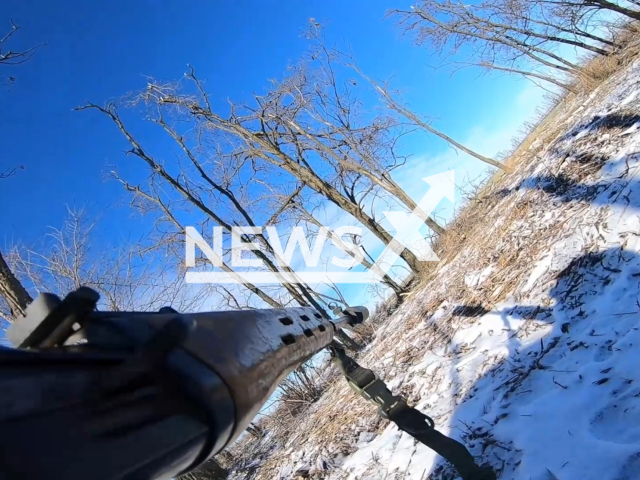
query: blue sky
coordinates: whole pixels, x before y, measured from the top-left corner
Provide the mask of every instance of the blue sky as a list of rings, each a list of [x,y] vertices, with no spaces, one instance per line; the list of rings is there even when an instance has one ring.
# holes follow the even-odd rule
[[[413,46],[384,15],[388,8],[408,8],[409,0],[373,0],[348,2],[333,0],[289,1],[262,0],[218,1],[128,1],[92,2],[69,0],[64,2],[4,0],[0,29],[9,29],[11,17],[21,28],[13,48],[48,42],[31,61],[10,71],[17,79],[13,86],[0,89],[0,171],[16,165],[26,166],[18,175],[2,182],[0,190],[0,247],[19,241],[30,245],[41,239],[49,225],[60,226],[68,205],[88,206],[100,219],[98,230],[103,240],[110,243],[144,234],[151,226],[132,215],[120,186],[104,177],[112,164],[130,178],[144,178],[144,173],[124,159],[125,142],[106,119],[90,112],[73,112],[73,108],[89,101],[99,104],[145,86],[148,76],[163,80],[179,79],[191,63],[206,82],[215,102],[224,102],[228,97],[239,101],[265,89],[269,78],[281,77],[287,65],[294,63],[307,45],[301,34],[311,16],[324,25],[328,41],[350,45],[361,67],[372,77],[383,79],[391,77],[413,109],[434,118],[434,125],[489,156],[508,147],[510,138],[539,102],[542,92],[525,81],[505,76],[479,76],[478,71],[464,70],[451,76],[426,49]],[[418,135],[411,140],[412,160],[397,176],[406,189],[418,198],[426,187],[415,179],[455,167],[457,178],[475,176],[483,170],[483,165],[456,155],[440,140]],[[140,139],[160,149],[167,140],[154,130],[139,129]]]

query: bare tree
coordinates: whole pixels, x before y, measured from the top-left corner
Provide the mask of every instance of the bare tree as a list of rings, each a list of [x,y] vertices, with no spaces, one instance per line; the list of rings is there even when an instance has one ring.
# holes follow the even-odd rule
[[[551,6],[537,0],[501,0],[485,6],[489,14],[495,13],[498,15],[491,15],[491,23],[497,23],[494,19],[498,17],[503,24],[511,25],[513,33],[530,35],[544,42],[563,44],[580,48],[588,52],[603,55],[607,55],[611,49],[615,49],[617,45],[608,33],[604,37],[596,27],[604,27],[609,25],[609,21],[591,18],[588,25],[584,23],[576,23],[575,18],[567,17],[560,9]]]
[[[26,281],[35,292],[52,292],[62,296],[82,286],[93,288],[101,295],[101,307],[113,311],[156,310],[163,306],[170,305],[177,310],[192,311],[201,307],[206,300],[205,292],[194,289],[186,289],[180,272],[154,261],[150,258],[142,259],[139,254],[140,245],[110,247],[102,244],[96,249],[95,234],[96,220],[90,220],[87,212],[70,210],[61,228],[51,228],[41,244],[31,248],[16,246],[10,251],[8,258],[17,276]]]
[[[173,176],[168,170],[145,151],[127,129],[118,115],[114,105],[108,105],[106,109],[90,103],[86,108],[95,108],[110,118],[133,147],[130,153],[142,160],[150,167],[152,172],[160,177],[189,203],[205,215],[207,219],[222,227],[232,235],[238,235],[233,228],[233,223],[223,218],[223,214],[208,207],[199,192],[204,188],[209,188],[227,198],[234,208],[251,227],[256,227],[255,222],[235,196],[232,190],[217,183],[212,176],[208,175],[194,154],[189,148],[183,138],[165,122],[162,117],[155,120],[179,145],[204,181],[205,185],[194,185],[192,181],[184,179],[184,175]],[[280,269],[273,260],[260,250],[254,250],[255,254],[273,273],[279,273]],[[292,296],[302,304],[305,304],[304,298],[309,296],[297,290],[295,286],[288,283],[284,283],[285,288],[290,292]],[[270,253],[274,253],[264,234],[255,234],[262,245],[267,247]],[[252,235],[241,235],[242,243],[252,243]],[[165,203],[165,214],[170,213]],[[288,273],[292,273],[291,269],[284,267]],[[223,263],[223,268],[230,268]],[[266,300],[265,296],[260,297]],[[151,195],[146,198],[151,199]],[[156,202],[161,205],[161,201]]]
[[[317,230],[321,229],[326,233],[327,237],[337,248],[353,258],[361,265],[370,270],[375,270],[385,285],[393,290],[394,294],[400,294],[403,290],[396,280],[392,278],[386,273],[374,266],[375,261],[371,258],[362,246],[359,253],[352,245],[358,244],[355,240],[351,245],[346,245],[340,236],[332,229],[323,224],[319,219],[318,213],[313,211],[309,200],[305,199],[303,195],[306,185],[300,184],[289,196],[275,195],[279,207],[271,218],[267,221],[266,226],[276,224],[276,220],[288,213],[287,220],[296,225],[302,223],[313,226]],[[314,294],[321,301],[324,296],[315,290]],[[341,302],[341,299],[329,298],[331,302]]]
[[[423,0],[410,11],[402,13],[414,15],[429,22],[434,13],[447,15],[449,19],[447,25],[455,26],[464,34],[478,37],[485,34],[495,38],[499,36],[516,47],[531,48],[544,55],[552,51],[556,44],[562,44],[600,55],[606,55],[610,53],[596,44],[615,46],[610,40],[592,33],[572,28],[567,28],[558,21],[557,13],[543,7],[546,1],[500,0],[493,2],[483,2],[473,6],[450,0],[443,1],[429,0]]]
[[[175,229],[170,232],[163,232],[164,239],[162,244],[166,247],[174,246],[177,243],[182,244],[183,239],[176,236],[185,232],[185,228],[172,211],[172,206],[170,202],[164,200],[158,191],[158,187],[154,184],[152,176],[148,192],[144,190],[139,186],[134,186],[122,179],[113,171],[112,176],[121,183],[126,190],[134,195],[132,203],[133,207],[139,209],[143,212],[149,212],[149,206],[161,213],[162,218],[171,224]],[[245,280],[236,272],[226,262],[222,261],[220,267],[221,270],[231,275],[236,281],[242,285],[272,308],[281,308],[285,305],[260,288]],[[248,301],[241,305],[230,290],[224,289],[224,296],[227,300],[227,304],[238,309],[245,308],[250,304]],[[158,248],[157,244],[154,248]]]
[[[475,5],[468,5],[456,0],[420,0],[409,10],[395,10],[391,12],[407,33],[411,34],[418,44],[428,43],[440,54],[456,58],[462,55],[468,59],[461,64],[475,66],[523,75],[533,79],[543,80],[569,90],[573,87],[564,77],[580,72],[578,65],[564,58],[558,50],[560,46],[570,47],[589,54],[608,55],[615,45],[612,40],[593,33],[593,26],[585,26],[583,9],[593,10],[594,6],[585,6],[590,2],[575,2],[560,0],[498,0],[494,2],[485,1]]]
[[[231,118],[226,119],[212,109],[201,83],[192,72],[186,76],[196,85],[196,95],[180,94],[171,86],[152,84],[148,86],[146,98],[157,106],[172,106],[178,114],[188,114],[196,130],[208,134],[217,133],[233,144],[234,156],[227,159],[240,159],[243,164],[249,163],[253,169],[268,169],[271,174],[276,175],[280,172],[286,172],[357,219],[386,245],[391,245],[401,252],[401,256],[413,271],[420,271],[420,262],[410,250],[404,250],[380,224],[364,210],[361,201],[366,192],[348,191],[339,191],[341,183],[332,167],[322,157],[328,154],[318,149],[310,150],[295,127],[285,120],[289,116],[284,110],[300,108],[291,103],[285,90],[276,88],[267,96],[255,98],[257,104],[253,107],[232,106]]]
[[[272,108],[261,113],[264,119],[284,126],[282,138],[290,142],[303,151],[313,152],[331,167],[345,195],[353,200],[358,189],[361,193],[381,189],[409,210],[419,215],[429,228],[439,235],[444,232],[444,228],[420,209],[416,203],[392,177],[393,171],[404,165],[405,159],[396,153],[397,144],[408,129],[393,116],[383,115],[374,110],[365,110],[359,98],[360,94],[358,83],[345,75],[350,73],[341,63],[341,53],[326,47],[319,28],[315,27],[308,31],[308,38],[314,42],[300,65],[290,68],[287,77],[273,86],[271,94]],[[283,108],[278,102],[288,105]]]
[[[393,117],[379,116],[375,122],[371,122],[365,132],[365,138],[361,139],[363,129],[352,128],[348,119],[354,109],[353,102],[347,103],[351,95],[338,93],[339,86],[334,73],[337,64],[355,72],[373,87],[384,103],[390,110],[396,113],[406,122],[440,138],[456,149],[460,150],[477,159],[498,168],[509,171],[509,167],[493,159],[479,154],[437,129],[401,103],[386,85],[380,84],[365,74],[358,66],[352,55],[335,49],[327,49],[320,25],[313,22],[307,32],[307,36],[313,41],[315,46],[311,51],[311,57],[322,65],[322,70],[327,78],[327,93],[316,102],[322,106],[319,113],[314,113],[314,118],[320,118],[324,124],[331,125],[331,130],[323,136],[330,138],[333,132],[339,132],[344,139],[339,139],[364,158],[359,169],[351,167],[353,171],[371,178],[376,169],[380,178],[376,183],[394,197],[398,198],[410,211],[420,212],[416,202],[394,182],[390,175],[393,170],[399,166],[394,151],[394,147],[402,133],[396,135],[385,141],[380,139],[381,135],[378,130],[385,132],[396,129],[402,123]],[[329,120],[324,120],[323,113],[328,108],[324,105],[339,105],[338,113],[329,115]],[[444,233],[443,228],[429,219],[424,220],[437,234]],[[394,159],[393,163],[378,160],[380,150],[384,150],[388,158]],[[341,118],[341,114],[344,118],[337,127],[331,118]],[[356,79],[350,78],[346,84],[357,85]],[[295,91],[300,92],[302,88],[296,87]],[[423,219],[427,216],[422,211]]]

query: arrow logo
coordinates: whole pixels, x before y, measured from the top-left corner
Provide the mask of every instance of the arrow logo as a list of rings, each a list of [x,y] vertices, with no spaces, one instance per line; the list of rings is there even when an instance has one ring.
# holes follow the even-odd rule
[[[392,240],[383,251],[373,266],[371,270],[378,275],[387,273],[400,256],[404,249],[408,249],[421,261],[438,261],[439,259],[425,238],[418,232],[428,217],[438,205],[443,198],[454,201],[455,186],[454,181],[454,170],[423,178],[423,181],[431,186],[413,211],[409,215],[404,212],[392,211],[382,212],[397,232]]]

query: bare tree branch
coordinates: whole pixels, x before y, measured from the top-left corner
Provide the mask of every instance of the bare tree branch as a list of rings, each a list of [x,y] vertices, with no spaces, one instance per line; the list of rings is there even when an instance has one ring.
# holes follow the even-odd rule
[[[18,65],[27,62],[35,53],[37,49],[45,45],[47,43],[42,43],[34,46],[22,51],[5,50],[5,46],[11,38],[20,28],[11,20],[12,29],[0,39],[0,65]]]

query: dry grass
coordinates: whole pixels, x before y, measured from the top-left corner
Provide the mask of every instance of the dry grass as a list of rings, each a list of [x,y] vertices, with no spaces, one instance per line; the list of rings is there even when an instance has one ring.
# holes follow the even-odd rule
[[[596,56],[588,59],[584,64],[580,72],[573,81],[581,93],[589,93],[593,91],[617,72],[626,67],[640,55],[640,24],[637,22],[629,22],[620,27],[615,37],[615,40],[619,47],[615,52],[607,56]]]
[[[280,391],[280,401],[289,404],[291,413],[295,414],[316,401],[323,394],[324,386],[320,380],[318,372],[315,366],[309,362],[302,365],[295,370],[282,381],[279,387]]]
[[[587,63],[576,77],[575,81],[581,91],[586,92],[590,92],[594,90],[615,73],[621,66],[621,57],[617,55],[612,55],[608,56],[598,56],[593,58]]]
[[[522,140],[515,143],[510,153],[506,154],[504,162],[516,171],[522,166],[536,161],[568,130],[572,112],[579,100],[600,87],[616,73],[628,66],[640,56],[640,22],[629,22],[619,27],[615,40],[620,46],[617,52],[605,57],[599,56],[585,62],[582,73],[574,80],[580,93],[550,94],[545,98],[545,105],[537,112],[537,117],[523,127]],[[501,202],[496,192],[503,190],[513,176],[498,170],[495,175],[482,184],[475,186],[475,190],[466,195],[468,202],[456,215],[455,219],[447,228],[447,232],[434,242],[434,249],[441,260],[437,266],[425,269],[422,284],[427,283],[435,278],[441,270],[442,266],[452,262],[463,248],[470,247],[488,253],[495,238],[487,239],[486,232],[488,228],[487,219],[492,217],[491,212]],[[580,181],[599,170],[606,159],[589,157],[594,138],[586,137],[576,144],[571,156],[576,159],[568,173],[572,181]],[[527,215],[527,204],[523,203],[502,220],[498,238],[508,229],[512,222]],[[506,248],[492,261],[506,268],[518,254]],[[628,118],[636,118],[631,111]],[[625,126],[616,125],[618,131]]]
[[[407,321],[407,328],[413,328],[427,316],[431,315],[445,299],[452,304],[489,310],[517,287],[522,278],[545,244],[544,239],[558,234],[564,228],[562,223],[552,224],[542,228],[532,229],[528,235],[520,236],[514,234],[522,223],[533,223],[540,214],[540,189],[526,192],[517,197],[511,197],[528,176],[527,171],[533,171],[566,135],[574,121],[573,113],[596,88],[601,88],[604,96],[612,75],[627,66],[640,55],[640,29],[637,24],[628,24],[619,38],[627,47],[605,59],[595,59],[585,64],[585,79],[579,94],[572,93],[547,99],[547,108],[538,113],[538,124],[526,125],[526,135],[504,161],[515,169],[515,174],[498,173],[483,184],[475,186],[475,191],[468,192],[468,202],[457,214],[445,233],[434,244],[434,249],[441,260],[437,265],[425,269],[421,286],[414,291],[423,291],[426,285],[432,288],[441,283],[441,291],[432,294],[422,311]],[[593,132],[572,142],[570,151],[563,154],[557,165],[547,168],[547,176],[556,180],[544,188],[558,198],[568,194],[585,180],[598,172],[607,159],[606,155],[593,155],[592,151],[606,151],[608,143],[637,120],[637,112],[618,111],[615,118],[594,118],[591,122],[599,122]],[[463,320],[453,316],[447,319],[448,325],[428,325],[426,334],[441,346]],[[477,272],[491,265],[493,269],[479,288],[470,288],[465,281],[465,273],[471,271]],[[446,269],[446,283],[441,279]],[[586,197],[590,192],[580,191]]]

